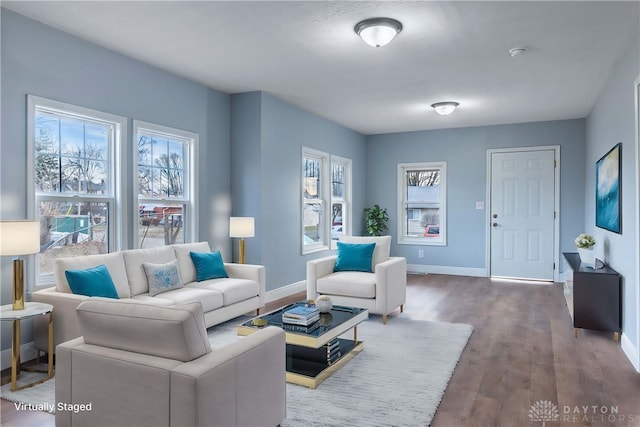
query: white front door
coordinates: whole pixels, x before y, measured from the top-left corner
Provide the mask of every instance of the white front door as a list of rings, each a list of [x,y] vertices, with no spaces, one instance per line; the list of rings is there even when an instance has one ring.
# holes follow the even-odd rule
[[[498,152],[491,153],[490,272],[491,276],[553,281],[554,277],[555,173],[555,150],[534,150],[530,151]]]

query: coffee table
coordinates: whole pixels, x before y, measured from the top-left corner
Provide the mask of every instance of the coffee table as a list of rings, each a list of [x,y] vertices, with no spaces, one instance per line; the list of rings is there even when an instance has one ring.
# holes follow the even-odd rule
[[[282,319],[282,314],[293,307],[307,304],[303,302],[298,302],[250,320],[237,327],[237,335],[248,335],[267,326],[276,326],[284,329],[287,346],[286,353],[286,381],[311,388],[315,388],[357,354],[363,350],[363,342],[357,340],[357,325],[368,318],[368,311],[365,309],[341,306],[334,306],[329,313],[321,313],[319,321],[307,328],[283,324]],[[339,337],[353,328],[353,340]],[[339,345],[339,356],[335,354],[335,349]]]

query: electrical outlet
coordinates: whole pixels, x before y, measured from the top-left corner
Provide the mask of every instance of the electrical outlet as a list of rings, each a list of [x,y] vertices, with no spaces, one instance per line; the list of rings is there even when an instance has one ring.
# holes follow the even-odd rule
[[[418,258],[424,258],[424,251],[422,250],[418,250]]]

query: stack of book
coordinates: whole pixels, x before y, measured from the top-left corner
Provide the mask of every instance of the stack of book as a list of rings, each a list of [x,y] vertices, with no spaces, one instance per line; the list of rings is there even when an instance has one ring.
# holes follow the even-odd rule
[[[292,346],[287,350],[291,352],[291,356],[299,362],[308,362],[322,365],[325,367],[331,365],[339,360],[342,356],[339,339],[335,338],[318,348],[314,348],[299,346]]]
[[[320,322],[315,322],[308,326],[299,325],[295,324],[288,324],[283,322],[283,326],[282,326],[285,331],[297,332],[299,333],[310,334],[320,328]]]
[[[303,306],[296,306],[284,312],[282,316],[282,322],[288,324],[295,325],[308,326],[320,319],[319,318],[319,311],[317,307]]]
[[[337,338],[336,338],[324,345],[327,352],[327,360],[328,364],[332,364],[341,357],[341,353],[340,346],[339,342]]]

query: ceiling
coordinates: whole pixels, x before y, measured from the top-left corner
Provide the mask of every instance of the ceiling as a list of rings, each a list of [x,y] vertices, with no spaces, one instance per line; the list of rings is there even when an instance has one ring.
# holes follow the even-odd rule
[[[371,134],[587,117],[615,64],[624,53],[632,37],[638,37],[640,15],[638,2],[580,2],[566,1],[519,2],[447,1],[376,2],[348,1],[232,1],[139,1],[117,2],[85,1],[3,1],[1,6],[38,21],[226,93],[261,90],[364,134]],[[362,19],[380,16],[395,18],[403,23],[403,31],[387,46],[375,49],[365,44],[352,29]],[[429,106],[436,101],[459,101],[460,107],[450,116],[437,116]],[[513,58],[507,52],[514,47],[527,47],[527,53]]]

